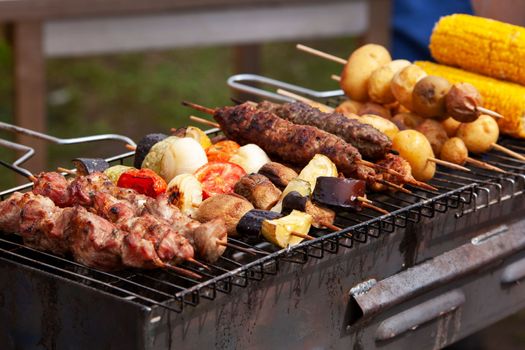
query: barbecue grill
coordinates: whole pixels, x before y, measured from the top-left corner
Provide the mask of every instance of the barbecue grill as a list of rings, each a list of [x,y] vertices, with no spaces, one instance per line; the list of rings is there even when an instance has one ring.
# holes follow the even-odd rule
[[[262,241],[252,242],[228,238],[232,243],[254,250],[254,255],[227,249],[225,254],[207,270],[188,264],[181,266],[204,277],[199,280],[164,270],[147,271],[130,269],[118,272],[104,272],[84,266],[71,260],[24,246],[18,235],[0,235],[0,343],[6,348],[124,348],[128,349],[263,348],[311,349],[332,348],[400,348],[415,344],[420,348],[438,348],[452,343],[525,307],[525,286],[518,283],[525,275],[525,223],[520,216],[524,213],[525,163],[493,151],[483,155],[480,159],[506,170],[505,174],[477,168],[469,173],[440,168],[431,182],[439,191],[410,188],[412,193],[376,193],[368,196],[379,206],[391,212],[387,216],[367,209],[360,212],[340,212],[334,224],[344,228],[336,233],[316,229],[310,234],[317,238],[283,250]],[[286,84],[284,88],[333,103],[340,91],[320,93]],[[252,93],[242,82],[248,80],[269,83],[265,78],[244,75],[230,78],[230,85]],[[500,143],[516,151],[525,151],[525,141],[503,138]],[[133,151],[108,159],[110,163],[130,164]],[[16,191],[30,190],[30,183],[0,193],[1,200]],[[213,128],[207,134],[214,135],[220,131]]]

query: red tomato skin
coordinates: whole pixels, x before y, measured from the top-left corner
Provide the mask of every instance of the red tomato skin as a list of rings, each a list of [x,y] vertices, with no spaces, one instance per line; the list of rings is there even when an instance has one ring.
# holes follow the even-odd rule
[[[232,163],[215,161],[216,162],[210,162],[197,169],[194,174],[202,185],[203,189],[203,199],[205,199],[218,194],[231,194],[235,185],[243,175],[247,175],[243,168],[236,164]]]

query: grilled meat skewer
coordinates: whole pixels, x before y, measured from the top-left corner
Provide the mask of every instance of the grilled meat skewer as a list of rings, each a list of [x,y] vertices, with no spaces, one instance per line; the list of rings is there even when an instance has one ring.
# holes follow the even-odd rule
[[[68,198],[69,205],[81,205],[92,210],[97,214],[110,221],[118,226],[122,220],[128,219],[150,213],[155,218],[162,221],[162,225],[167,225],[177,234],[188,240],[199,256],[209,262],[215,262],[224,252],[226,248],[223,243],[227,241],[226,228],[221,220],[203,224],[191,219],[183,214],[175,207],[169,205],[168,198],[164,195],[160,196],[155,199],[139,194],[132,190],[116,187],[103,173],[93,173],[89,175],[76,177],[66,188],[67,181],[65,177],[57,173],[42,173],[37,176],[36,188],[43,194],[48,194],[39,189],[46,188],[57,188],[57,191],[53,192],[53,198]]]
[[[0,231],[11,232],[20,232],[25,244],[40,250],[49,251],[59,255],[72,254],[75,260],[88,266],[106,270],[117,270],[128,266],[146,268],[168,267],[192,277],[201,277],[189,271],[170,265],[170,263],[191,259],[193,255],[193,250],[186,240],[177,234],[160,230],[158,225],[159,220],[150,215],[128,219],[121,217],[120,228],[107,220],[79,206],[75,207],[61,208],[57,207],[49,198],[29,192],[24,194],[15,193],[7,200],[0,202],[0,213],[4,214],[0,223]]]
[[[348,143],[352,145],[359,151],[363,158],[374,160],[382,159],[390,151],[392,144],[388,137],[373,127],[348,118],[341,114],[334,112],[328,114],[301,102],[297,102],[280,104],[265,101],[257,105],[258,109],[271,112],[282,118],[299,125],[309,125],[338,136]]]

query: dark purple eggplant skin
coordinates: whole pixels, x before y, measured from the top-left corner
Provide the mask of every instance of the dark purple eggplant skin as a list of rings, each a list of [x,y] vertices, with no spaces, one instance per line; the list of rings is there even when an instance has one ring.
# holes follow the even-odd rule
[[[281,211],[284,215],[288,215],[292,210],[296,210],[306,212],[306,206],[309,198],[305,196],[302,196],[299,192],[295,191],[290,191],[283,199],[282,204],[282,209]]]
[[[154,133],[152,134],[148,134],[143,137],[138,143],[136,148],[134,162],[133,166],[138,169],[140,169],[143,161],[153,146],[154,145],[168,137],[167,135],[160,133]]]
[[[266,220],[271,220],[279,218],[283,216],[281,213],[263,210],[256,209],[252,209],[245,214],[239,221],[237,225],[236,230],[240,236],[248,238],[255,238],[259,237],[263,221]]]
[[[95,172],[102,172],[109,168],[110,164],[104,159],[100,158],[77,158],[72,160],[74,165],[77,170],[77,175],[83,175],[83,176],[91,174]]]
[[[361,204],[357,199],[358,196],[364,196],[365,193],[366,183],[361,180],[347,178],[325,177],[318,177],[315,188],[312,194],[312,200],[317,203],[337,209],[348,209],[361,210]]]

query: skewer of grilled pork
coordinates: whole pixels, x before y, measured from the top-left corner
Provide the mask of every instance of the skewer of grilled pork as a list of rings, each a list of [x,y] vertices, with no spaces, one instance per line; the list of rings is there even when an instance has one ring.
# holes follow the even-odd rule
[[[161,237],[156,234],[154,225],[148,225],[148,217],[144,217],[139,224],[130,222],[126,230],[91,212],[80,206],[63,208],[56,206],[50,198],[30,192],[24,194],[16,192],[6,200],[0,202],[0,231],[8,233],[20,232],[25,244],[36,249],[47,251],[60,255],[71,253],[75,260],[87,266],[104,270],[118,270],[126,267],[153,268],[168,268],[193,278],[200,278],[201,276],[188,270],[172,265],[193,256],[193,250],[187,241],[173,232]]]

